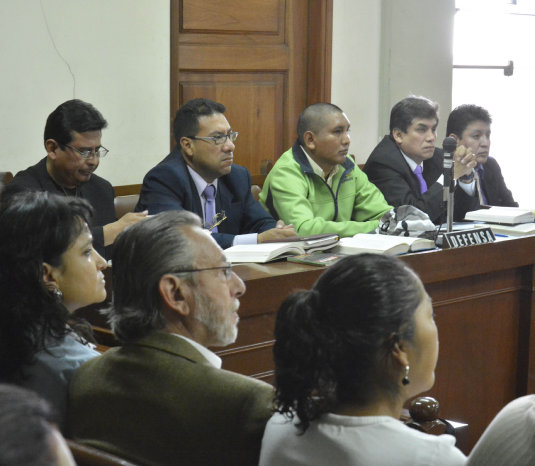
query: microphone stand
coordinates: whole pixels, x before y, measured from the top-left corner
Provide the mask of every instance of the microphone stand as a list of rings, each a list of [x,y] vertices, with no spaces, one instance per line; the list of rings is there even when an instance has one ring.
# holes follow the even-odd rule
[[[443,200],[447,205],[446,209],[447,215],[447,234],[452,231],[453,222],[454,200],[455,183],[454,176],[454,153],[458,142],[452,137],[446,137],[443,143],[444,157],[444,177]]]
[[[447,210],[446,208],[447,216],[447,231],[448,233],[452,231],[453,221],[454,199],[454,189],[451,185],[444,188],[444,200],[447,204]],[[452,179],[452,185],[454,182]]]

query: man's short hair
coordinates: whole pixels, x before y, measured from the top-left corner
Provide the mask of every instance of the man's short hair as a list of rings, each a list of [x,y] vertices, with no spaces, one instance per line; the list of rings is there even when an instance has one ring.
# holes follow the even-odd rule
[[[199,121],[200,117],[213,115],[214,114],[225,114],[226,108],[223,104],[204,98],[197,98],[187,102],[178,109],[174,120],[173,129],[176,143],[180,145],[180,138],[185,137],[196,136],[199,130]]]
[[[447,135],[454,134],[460,138],[461,138],[463,133],[469,124],[475,121],[481,121],[489,125],[492,123],[492,119],[488,111],[482,107],[470,104],[465,104],[457,107],[450,113],[447,123]]]
[[[60,105],[48,116],[45,127],[44,134],[44,143],[49,139],[54,139],[64,150],[64,145],[70,143],[73,139],[73,131],[80,133],[91,131],[99,131],[107,127],[107,122],[99,111],[90,104],[78,99],[74,99],[65,102]]]
[[[177,273],[182,270],[195,268],[196,247],[182,231],[185,226],[201,226],[201,220],[196,214],[183,210],[164,212],[133,225],[123,231],[114,242],[112,261],[113,302],[107,313],[111,327],[116,337],[123,342],[135,341],[157,330],[165,329],[166,324],[162,311],[159,284],[161,277],[167,273]],[[192,273],[184,274],[184,279],[192,279]]]
[[[395,104],[391,111],[390,120],[390,132],[391,136],[395,129],[398,129],[405,133],[412,123],[414,119],[434,119],[439,120],[438,115],[438,111],[439,107],[438,103],[434,102],[427,98],[422,96],[410,96]]]
[[[325,126],[325,120],[327,116],[333,113],[343,113],[343,111],[336,105],[329,103],[316,103],[308,107],[300,114],[297,125],[298,141],[301,145],[304,145],[304,136],[305,132],[310,131],[316,134]]]
[[[57,459],[52,438],[52,425],[56,420],[49,404],[32,391],[14,385],[0,384],[0,464],[5,465],[31,466],[40,465],[57,465]]]

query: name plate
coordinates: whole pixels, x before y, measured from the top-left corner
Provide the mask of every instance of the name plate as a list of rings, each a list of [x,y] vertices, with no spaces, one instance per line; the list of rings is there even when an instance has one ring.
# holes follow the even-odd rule
[[[459,231],[455,231],[443,234],[443,248],[446,249],[463,247],[481,244],[485,244],[495,242],[495,236],[490,227],[481,228]]]

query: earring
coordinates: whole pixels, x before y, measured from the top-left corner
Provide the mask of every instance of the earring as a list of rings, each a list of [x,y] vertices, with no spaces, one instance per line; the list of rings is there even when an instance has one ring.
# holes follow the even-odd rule
[[[410,383],[409,376],[408,378],[409,374],[410,366],[408,365],[406,366],[405,367],[405,374],[402,380],[402,385],[406,386],[407,385]]]
[[[53,295],[53,296],[57,303],[61,303],[63,300],[63,294],[61,290],[57,288],[53,288],[51,291]]]

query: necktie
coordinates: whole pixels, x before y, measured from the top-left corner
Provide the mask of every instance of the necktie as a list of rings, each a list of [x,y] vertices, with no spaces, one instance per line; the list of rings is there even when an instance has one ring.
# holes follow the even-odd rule
[[[216,211],[215,208],[215,186],[211,185],[207,185],[203,192],[206,201],[205,208],[205,213],[204,224],[205,228],[210,228],[213,224]],[[217,227],[212,228],[212,232],[216,232],[218,231]]]
[[[422,173],[423,170],[421,165],[419,165],[415,168],[414,172],[419,182],[420,186],[420,190],[421,194],[422,194],[426,192],[428,188],[425,180]]]
[[[488,205],[486,197],[483,189],[482,182],[484,178],[484,168],[482,165],[478,165],[475,169],[477,176],[477,185],[479,196],[481,206],[482,205]]]

